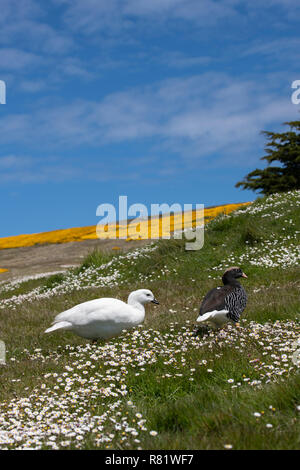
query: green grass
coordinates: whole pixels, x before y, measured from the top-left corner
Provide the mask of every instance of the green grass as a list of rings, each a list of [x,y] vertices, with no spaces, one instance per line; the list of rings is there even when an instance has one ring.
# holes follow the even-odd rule
[[[99,251],[101,250],[94,249],[92,252],[87,255],[82,264],[80,267],[75,269],[75,273],[79,273],[92,266],[100,266],[106,263],[112,259],[114,255],[106,253]]]
[[[88,360],[95,366],[81,378],[99,377],[99,389],[112,382],[117,389],[123,383],[128,394],[120,398],[119,416],[112,410],[110,416],[118,420],[124,417],[131,426],[138,427],[136,413],[141,413],[145,421],[136,437],[129,430],[113,430],[112,421],[107,421],[99,436],[106,432],[115,436],[106,442],[97,442],[97,433],[87,431],[80,443],[71,438],[64,448],[223,449],[225,445],[232,445],[234,449],[299,449],[299,434],[300,377],[291,361],[290,341],[299,334],[300,305],[299,298],[299,266],[284,257],[283,247],[291,254],[299,243],[300,224],[298,192],[256,201],[253,211],[246,208],[233,216],[220,216],[206,227],[204,248],[196,252],[186,252],[184,240],[166,240],[158,242],[156,249],[134,258],[108,256],[96,251],[90,254],[80,268],[72,271],[74,276],[92,276],[101,265],[113,263],[103,271],[107,274],[117,270],[120,276],[114,285],[73,290],[24,302],[0,311],[0,325],[1,337],[7,345],[7,366],[1,368],[0,385],[0,402],[6,407],[15,400],[35,395],[44,382],[50,397],[52,393],[68,397],[73,390],[83,394],[81,412],[79,399],[76,403],[77,414],[88,412],[93,416],[102,414],[117,400],[111,395],[105,397],[98,391],[94,397],[89,385],[78,385],[78,379],[67,393],[59,389],[54,373],[63,378],[67,367],[74,366],[78,376]],[[87,342],[70,333],[42,334],[56,314],[74,305],[97,297],[110,296],[126,300],[130,291],[140,287],[150,288],[160,302],[160,307],[147,306],[145,322],[137,336],[128,333],[104,345],[89,347]],[[228,259],[239,263],[249,278],[243,282],[249,297],[240,330],[224,330],[224,337],[219,332],[198,340],[191,337],[200,302],[207,291],[218,284]],[[56,275],[49,278],[26,282],[7,292],[0,292],[0,299],[4,300],[16,295],[25,294],[38,287],[47,293],[66,282],[67,275]],[[268,384],[265,376],[274,362],[276,373]],[[281,376],[277,371],[286,367],[281,356],[286,353],[289,362]],[[262,260],[267,257],[274,260],[274,265],[268,268]],[[260,386],[250,385],[243,378],[253,381],[262,380]],[[229,379],[242,384],[233,389]],[[256,323],[265,325],[255,334]],[[46,438],[41,448],[50,448]],[[56,441],[58,445],[64,440],[61,435]],[[68,402],[67,406],[72,416],[72,405]],[[157,437],[150,434],[151,430],[157,431]],[[273,251],[269,253],[268,241]],[[126,403],[132,401],[135,408]]]

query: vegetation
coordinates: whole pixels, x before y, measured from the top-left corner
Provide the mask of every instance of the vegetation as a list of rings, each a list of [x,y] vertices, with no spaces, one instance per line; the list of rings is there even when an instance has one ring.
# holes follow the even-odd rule
[[[79,270],[18,286],[0,285],[0,330],[7,347],[7,366],[1,368],[0,385],[0,448],[87,449],[103,448],[134,449],[298,449],[300,444],[299,430],[300,380],[298,367],[292,360],[299,335],[299,243],[300,223],[299,212],[300,192],[295,191],[263,198],[229,215],[221,214],[206,227],[204,248],[196,252],[186,252],[184,240],[165,240],[135,251],[108,258],[100,253],[92,253]],[[145,324],[105,344],[92,345],[70,333],[42,334],[56,314],[78,303],[98,297],[109,296],[126,299],[130,291],[142,287],[150,288],[160,302],[160,306],[147,306]],[[192,337],[201,299],[209,289],[219,284],[224,269],[231,265],[240,265],[249,277],[244,282],[249,300],[239,327],[229,325],[222,330],[200,337]]]
[[[266,160],[269,166],[263,170],[256,169],[247,175],[243,181],[237,183],[235,187],[242,187],[242,189],[249,189],[267,195],[280,192],[289,191],[295,189],[300,189],[300,120],[284,123],[290,127],[289,131],[282,133],[277,133],[265,131],[263,133],[267,138],[268,142],[266,148],[267,155],[261,158],[261,160]],[[278,162],[281,166],[270,166],[274,162]]]
[[[29,234],[0,238],[0,249],[5,249],[23,247],[27,247],[42,244],[53,244],[66,243],[75,241],[94,240],[98,238],[96,230],[96,226],[85,226],[87,227],[72,228],[34,234]],[[148,239],[148,235],[150,228],[150,222],[146,220],[142,222],[130,222],[130,231],[128,231],[128,225],[124,224],[115,226],[115,224],[108,224],[106,233],[104,237],[113,238],[117,232],[117,237],[126,239],[126,241],[131,241],[133,237],[129,234],[134,234],[137,230],[139,238]],[[205,221],[209,221],[220,213],[224,213],[228,214],[232,211],[248,203],[236,203],[206,208],[204,212]],[[181,213],[171,215],[170,226],[175,230],[181,230],[183,226],[183,219]],[[152,227],[152,238],[158,238],[162,236],[162,230],[165,229],[169,233],[168,227],[164,228],[164,224],[153,224],[156,226]],[[194,213],[192,220],[193,226],[198,223],[197,214]]]

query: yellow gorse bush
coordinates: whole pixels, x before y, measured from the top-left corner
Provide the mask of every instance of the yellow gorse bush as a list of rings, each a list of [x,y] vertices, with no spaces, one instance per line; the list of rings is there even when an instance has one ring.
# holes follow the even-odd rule
[[[214,218],[221,213],[228,214],[242,206],[251,203],[240,203],[238,204],[230,204],[204,209],[204,217],[195,211],[188,213],[178,214],[174,214],[170,216],[164,216],[138,221],[131,221],[115,224],[108,224],[102,227],[101,233],[97,232],[97,226],[91,226],[59,230],[34,234],[0,238],[0,249],[23,247],[33,246],[37,244],[50,244],[89,240],[93,239],[102,238],[114,239],[123,238],[129,241],[135,239],[141,239],[160,238],[168,236],[169,234],[183,229],[184,225],[184,220],[188,218],[193,228]]]

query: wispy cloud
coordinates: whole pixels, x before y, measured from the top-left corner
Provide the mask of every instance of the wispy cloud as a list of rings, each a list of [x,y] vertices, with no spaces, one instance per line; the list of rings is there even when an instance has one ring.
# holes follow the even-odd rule
[[[2,45],[9,45],[18,41],[22,43],[24,50],[29,48],[35,51],[42,51],[47,54],[65,53],[72,47],[73,43],[72,37],[64,32],[63,30],[55,29],[48,22],[48,11],[37,0],[0,0],[0,9],[1,13],[0,20],[0,39]]]
[[[80,148],[85,145],[101,149],[106,145],[149,140],[152,150],[167,149],[187,161],[200,161],[214,155],[219,164],[231,154],[245,153],[245,158],[249,159],[249,151],[253,150],[259,141],[259,132],[297,116],[297,108],[291,104],[289,95],[283,99],[273,87],[271,79],[260,84],[254,79],[234,79],[228,75],[204,74],[190,77],[164,80],[151,86],[137,87],[125,91],[110,94],[100,101],[89,101],[83,100],[57,106],[47,107],[41,106],[30,114],[16,115],[8,115],[0,121],[2,132],[1,139],[3,143],[22,142],[34,149],[46,144],[48,149],[56,149],[62,146],[72,149]]]
[[[27,79],[19,81],[19,88],[24,91],[30,93],[36,93],[41,91],[45,89],[47,85],[45,81],[41,80],[34,80],[36,79],[30,80],[25,80]]]
[[[10,111],[0,116],[1,144],[27,146],[29,152],[46,146],[49,151],[59,152],[61,148],[81,150],[86,146],[102,151],[108,145],[116,146],[126,143],[142,143],[148,147],[150,153],[161,154],[165,151],[177,156],[181,162],[191,165],[207,162],[213,155],[215,164],[223,165],[233,153],[246,155],[239,159],[241,166],[258,144],[260,130],[276,125],[297,115],[297,109],[291,105],[288,93],[284,94],[287,86],[278,75],[278,70],[268,76],[243,74],[203,72],[219,60],[220,55],[214,60],[205,48],[178,50],[172,45],[163,50],[158,42],[147,56],[147,47],[133,50],[115,55],[100,52],[103,43],[111,41],[111,47],[121,47],[124,37],[130,37],[133,42],[144,33],[156,35],[164,34],[165,27],[178,28],[194,25],[197,31],[215,27],[221,21],[238,26],[246,18],[252,22],[261,16],[261,12],[272,12],[276,8],[283,12],[283,16],[289,15],[294,3],[288,0],[247,1],[243,0],[113,0],[51,0],[49,8],[34,0],[0,0],[1,13],[0,26],[0,38],[3,45],[0,51],[0,63],[2,71],[12,75],[19,90],[29,93],[45,93],[42,99],[25,108],[23,113]],[[297,37],[291,38],[286,36],[276,39],[251,39],[246,50],[242,44],[237,52],[243,60],[252,55],[274,57],[279,61],[298,52],[300,43]],[[109,76],[114,85],[110,87],[104,82],[105,91],[96,93],[97,99],[90,93],[82,93],[83,99],[77,99],[75,88],[71,89],[67,98],[60,92],[51,103],[45,92],[60,86],[66,80],[82,80],[86,83],[98,76],[100,84],[101,67],[114,67],[118,70]],[[129,72],[139,53],[153,65],[160,67],[164,64],[179,76],[153,82],[153,74],[148,82],[144,76],[140,83],[136,77],[124,83],[117,76],[122,64]],[[51,8],[57,13],[56,22],[50,22]],[[68,167],[61,171],[66,179],[72,172]],[[230,42],[230,54],[236,47]]]
[[[156,28],[163,22],[181,19],[195,23],[200,23],[204,25],[210,24],[214,24],[220,19],[226,17],[239,16],[238,12],[235,8],[235,0],[223,0],[219,2],[212,0],[184,0],[112,0],[87,0],[83,3],[79,0],[53,0],[55,3],[64,4],[66,7],[64,18],[69,27],[89,34],[93,34],[98,31],[107,31],[109,35],[123,33],[135,26],[137,20],[157,20]]]
[[[295,61],[299,62],[300,54],[300,39],[295,37],[281,37],[280,39],[276,39],[263,41],[255,41],[249,45],[249,47],[243,53],[244,56],[255,55],[260,55],[272,58],[273,61],[275,57],[278,60],[286,60]]]
[[[165,51],[158,44],[155,50],[137,50],[135,46],[142,43],[144,35],[155,38],[168,32],[193,30],[197,36],[203,30],[205,38],[210,30],[215,34],[217,24],[227,24],[224,33],[230,36],[231,28],[240,28],[246,21],[254,23],[264,17],[264,12],[271,19],[274,8],[280,8],[284,17],[293,9],[299,8],[288,0],[267,0],[263,2],[256,0],[249,2],[245,0],[121,0],[51,0],[47,6],[36,0],[0,0],[1,15],[0,20],[0,64],[2,73],[13,72],[15,77],[20,76],[20,80],[15,80],[15,87],[19,84],[22,91],[35,92],[75,79],[85,81],[100,77],[101,72],[109,67],[125,67],[130,63],[137,65],[139,51],[143,57],[143,63],[148,61],[163,64],[169,68],[186,69],[209,66],[212,62],[210,55],[204,52],[199,41],[200,53],[190,53],[176,49],[176,42]],[[271,54],[279,58],[297,48],[297,40],[280,40],[248,41],[248,47],[243,56],[254,54]],[[130,43],[132,48],[117,55],[109,53],[125,43]],[[231,44],[228,54],[235,54]],[[83,50],[88,51],[87,58]],[[55,22],[51,21],[55,15]],[[83,39],[81,33],[85,34]]]
[[[179,21],[187,22],[201,27],[205,29],[220,22],[225,20],[232,24],[242,20],[262,19],[262,12],[266,12],[270,21],[275,9],[279,9],[280,13],[291,20],[295,20],[295,13],[300,7],[292,0],[251,0],[208,0],[115,0],[84,0],[51,0],[56,4],[65,5],[64,20],[71,29],[88,34],[94,34],[98,32],[104,32],[109,36],[124,34],[128,31],[137,30],[137,22],[147,22],[148,31],[159,28],[167,23],[169,27]]]
[[[34,66],[40,63],[43,59],[37,55],[32,53],[27,52],[19,49],[13,48],[0,48],[0,62],[2,70],[14,70],[14,71]]]
[[[74,76],[85,78],[89,74],[80,63],[80,59],[71,57],[76,44],[71,33],[53,25],[49,13],[49,9],[36,0],[0,0],[0,65],[1,75],[13,72],[13,77],[9,77],[9,83],[13,82],[17,89],[19,84],[22,91],[36,92],[46,87],[31,86],[29,82],[41,83],[45,85],[52,79],[59,76],[60,79],[67,76]],[[32,75],[38,73],[39,77],[32,79]],[[43,81],[40,75],[44,75]]]
[[[4,184],[15,182],[26,184],[61,183],[64,182],[77,181],[81,183],[91,181],[101,182],[114,181],[134,181],[139,179],[144,167],[149,163],[148,159],[139,158],[138,163],[138,169],[136,169],[136,159],[128,158],[125,163],[121,158],[118,163],[120,170],[124,165],[131,170],[129,174],[124,171],[120,171],[117,175],[113,167],[108,167],[103,158],[95,161],[88,160],[78,156],[72,156],[72,158],[64,158],[60,156],[40,156],[6,155],[0,157],[0,182]],[[154,159],[151,159],[152,164]]]
[[[163,65],[174,68],[191,68],[197,66],[207,66],[213,62],[213,58],[209,56],[205,55],[191,55],[185,54],[180,51],[169,51],[171,52],[163,53],[156,58],[157,62],[158,61]]]

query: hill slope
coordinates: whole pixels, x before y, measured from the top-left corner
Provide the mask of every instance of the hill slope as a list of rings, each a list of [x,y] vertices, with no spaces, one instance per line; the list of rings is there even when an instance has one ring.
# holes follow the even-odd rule
[[[89,448],[224,449],[299,449],[299,413],[300,379],[295,358],[296,342],[299,336],[299,243],[300,223],[299,212],[300,192],[296,191],[258,200],[252,205],[226,216],[221,215],[207,225],[203,250],[186,253],[183,240],[162,241],[127,253],[113,256],[94,251],[80,268],[46,279],[33,280],[23,283],[5,283],[0,285],[0,337],[6,342],[8,366],[3,370],[0,380],[0,448]],[[77,303],[101,296],[112,296],[125,299],[130,291],[141,287],[149,287],[160,301],[160,306],[147,308],[145,325],[106,344],[93,346],[69,333],[59,333],[44,337],[43,332],[56,314]],[[244,284],[249,296],[249,301],[239,329],[229,325],[223,330],[195,339],[192,334],[200,302],[207,290],[219,284],[224,268],[231,264],[240,265],[249,277]]]
[[[171,215],[170,219],[166,216],[143,220],[138,223],[134,221],[120,222],[116,227],[111,224],[102,226],[103,230],[97,233],[96,226],[81,227],[27,235],[21,235],[12,237],[0,238],[0,280],[7,280],[25,278],[32,278],[66,271],[68,267],[78,266],[91,250],[98,249],[105,252],[120,251],[125,252],[137,246],[143,246],[149,238],[161,238],[175,231],[181,230],[184,224],[191,223],[193,227],[204,224],[202,214],[194,211],[183,214],[179,213]],[[237,204],[229,204],[204,209],[204,220],[207,222],[221,213],[228,214],[232,211],[250,203],[241,203]]]
[[[96,230],[97,226],[89,226],[85,227],[77,227],[69,229],[64,229],[33,234],[24,234],[16,236],[6,237],[0,238],[0,250],[3,249],[23,247],[28,247],[40,244],[56,244],[74,242],[81,242],[87,240],[97,240],[99,237]],[[130,241],[138,225],[138,237],[142,239],[148,239],[149,227],[151,223],[150,219],[146,219],[138,222],[130,221],[121,221],[115,225],[111,224],[106,224],[105,237],[112,239],[117,235],[117,238],[122,238]],[[221,213],[228,214],[234,210],[250,203],[238,203],[234,204],[229,204],[205,208],[204,214],[205,220],[210,220]],[[176,213],[171,216],[171,226],[174,231],[182,229],[183,223],[183,218],[181,213]],[[152,233],[152,238],[161,237],[169,233],[165,233],[160,225],[157,232]],[[197,214],[193,210],[192,220],[195,226],[197,222]],[[162,219],[169,219],[163,215]],[[157,220],[157,217],[152,218]]]

